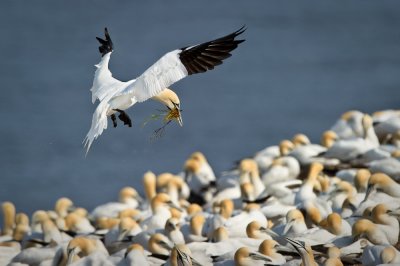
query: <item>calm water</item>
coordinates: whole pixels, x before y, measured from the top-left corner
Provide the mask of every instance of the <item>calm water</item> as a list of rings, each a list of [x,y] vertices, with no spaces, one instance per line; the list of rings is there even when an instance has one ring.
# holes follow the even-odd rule
[[[217,172],[230,168],[233,161],[301,132],[308,134],[312,140],[319,141],[321,133],[331,125],[342,112],[351,109],[359,109],[366,112],[389,108],[400,108],[400,3],[393,1],[243,1],[193,1],[189,4],[179,1],[160,1],[152,3],[125,1],[112,4],[108,1],[65,1],[59,4],[49,0],[36,2],[22,1],[1,1],[0,6],[1,59],[0,136],[0,201],[11,200],[16,204],[18,210],[30,213],[34,210],[52,208],[55,200],[62,196],[72,197],[76,205],[89,208],[117,198],[117,192],[122,186],[133,185],[140,189],[142,175],[146,170],[179,172],[187,155],[197,150],[203,151]],[[123,80],[134,78],[167,51],[219,37],[235,30],[244,24],[249,28],[243,36],[247,39],[222,66],[208,73],[189,77],[173,86],[182,101],[184,127],[170,126],[162,140],[152,143],[147,139],[159,124],[155,122],[141,129],[140,124],[161,105],[155,102],[139,104],[128,111],[134,121],[134,127],[109,128],[94,144],[86,159],[81,143],[89,128],[93,109],[90,92],[94,69],[100,58],[94,36],[101,36],[104,25],[108,27],[115,45],[111,66],[114,76]]]

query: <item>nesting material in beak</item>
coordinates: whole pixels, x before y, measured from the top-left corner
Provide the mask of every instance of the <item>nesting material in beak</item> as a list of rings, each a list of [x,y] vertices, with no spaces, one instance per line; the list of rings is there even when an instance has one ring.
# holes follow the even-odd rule
[[[183,124],[181,113],[182,110],[180,110],[179,105],[176,105],[175,108],[169,110],[169,111],[165,117],[164,118],[164,122],[169,122],[171,120],[177,120],[180,126],[181,126],[182,128]]]

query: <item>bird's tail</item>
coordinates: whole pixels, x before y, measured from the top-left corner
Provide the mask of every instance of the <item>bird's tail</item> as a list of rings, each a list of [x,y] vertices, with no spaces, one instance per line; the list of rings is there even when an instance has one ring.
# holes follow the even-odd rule
[[[107,111],[109,110],[109,106],[108,101],[104,101],[100,102],[95,111],[93,114],[91,127],[84,140],[83,141],[84,146],[86,149],[86,155],[87,155],[92,144],[95,139],[102,134],[103,130],[107,129]]]

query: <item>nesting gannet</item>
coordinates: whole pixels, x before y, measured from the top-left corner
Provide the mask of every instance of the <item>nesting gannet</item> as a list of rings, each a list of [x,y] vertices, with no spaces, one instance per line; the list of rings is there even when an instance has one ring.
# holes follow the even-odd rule
[[[372,243],[378,245],[384,245],[382,244],[390,245],[390,242],[386,234],[375,224],[371,221],[367,219],[360,219],[353,224],[352,229],[352,235],[356,238],[365,237]]]
[[[166,260],[169,258],[171,249],[172,249],[174,245],[173,244],[167,237],[162,234],[158,233],[156,233],[149,238],[148,245],[149,251],[151,252],[153,257],[155,257],[159,259]]]
[[[361,261],[362,265],[367,266],[372,266],[384,264],[393,265],[398,265],[400,262],[400,252],[393,247],[394,246],[380,245],[376,245],[372,246],[367,246],[365,247],[361,257]]]
[[[285,263],[286,261],[285,257],[279,253],[277,252],[276,247],[279,246],[278,242],[274,241],[276,240],[269,239],[265,239],[260,245],[258,250],[260,253],[265,255],[271,258],[273,264],[281,265]]]
[[[185,241],[189,243],[192,242],[200,242],[207,241],[207,237],[205,237],[206,233],[203,229],[206,227],[204,227],[206,220],[205,216],[201,213],[197,213],[191,217],[189,225],[187,227],[183,227],[182,230],[184,235]]]
[[[316,266],[318,265],[315,261],[313,253],[313,251],[309,245],[301,241],[292,239],[290,238],[286,238],[286,239],[295,249],[301,257],[302,263],[305,266]]]
[[[139,204],[142,200],[139,194],[134,188],[130,187],[125,187],[120,190],[119,195],[119,202],[111,202],[103,204],[98,206],[91,212],[90,217],[93,221],[100,217],[117,217],[120,211],[127,209],[135,209]]]
[[[211,258],[206,256],[200,256],[197,254],[192,254],[192,252],[189,247],[183,244],[176,244],[171,251],[171,255],[168,262],[165,266],[172,266],[189,265],[187,266],[194,265],[212,265],[211,260]]]
[[[340,258],[341,252],[339,251],[341,250],[336,247],[330,247],[328,250],[328,258],[324,263],[323,265],[326,266],[343,266],[343,264]]]
[[[390,215],[393,212],[384,204],[377,204],[373,209],[371,214],[372,220],[378,227],[381,230],[385,233],[390,243],[390,244],[394,245],[398,242],[399,238],[399,222],[397,218]]]
[[[211,201],[212,197],[212,193],[214,189],[215,185],[216,179],[214,172],[208,162],[205,156],[200,152],[194,152],[190,157],[185,163],[184,167],[185,175],[185,179],[188,185],[191,189],[190,196],[190,202],[197,202],[201,204]]]
[[[5,236],[12,236],[14,227],[15,227],[15,218],[16,212],[14,204],[10,202],[3,202],[2,206],[3,216],[3,226],[2,235]]]
[[[266,240],[267,239],[272,239],[272,238],[269,234],[270,231],[265,227],[264,227],[257,221],[253,221],[249,223],[246,228],[246,233],[249,238],[260,239]]]
[[[133,265],[148,266],[150,265],[146,257],[144,252],[144,248],[141,245],[137,244],[131,244],[127,249],[125,253],[124,260],[117,264],[119,266],[129,266]]]
[[[316,144],[312,144],[306,135],[302,134],[298,134],[293,137],[292,141],[295,147],[294,148],[288,155],[297,159],[300,164],[304,166],[304,165],[308,165],[312,162],[316,160],[317,160],[316,156],[321,153],[326,151],[326,147]]]
[[[351,235],[352,231],[352,229],[349,223],[345,220],[337,213],[332,213],[327,216],[327,218],[323,220],[320,224],[320,225],[331,233],[336,235],[339,236],[347,236]]]
[[[331,130],[337,134],[341,139],[347,139],[357,137],[361,137],[363,136],[363,132],[362,119],[364,115],[362,112],[354,110],[350,111],[348,111],[344,113],[341,117],[331,128]]]
[[[294,157],[288,156],[282,156],[284,157],[279,157],[274,160],[271,165],[262,176],[262,180],[266,187],[267,186],[279,182],[296,179],[300,173],[300,165],[298,161]]]
[[[68,243],[67,250],[67,265],[77,265],[75,266],[81,265],[83,266],[88,265],[100,265],[109,266],[113,265],[111,261],[109,261],[109,254],[102,242],[98,239],[85,237],[81,236],[82,237],[77,237],[73,239]]]
[[[171,217],[171,213],[168,207],[177,208],[181,208],[173,203],[169,195],[164,193],[159,193],[153,198],[151,203],[152,215],[139,224],[145,230],[153,230],[160,229],[164,228],[166,221]]]
[[[352,160],[372,149],[379,147],[379,142],[374,130],[372,123],[372,118],[367,114],[362,117],[363,134],[361,137],[357,137],[353,138],[337,140],[323,155],[323,157],[330,158],[334,158],[338,159],[343,162],[347,162]]]
[[[400,162],[399,158],[393,157],[394,156],[391,157],[373,161],[366,164],[372,173],[384,173],[392,177],[397,181],[400,181]]]
[[[87,152],[95,139],[102,134],[103,130],[107,128],[107,117],[111,116],[114,126],[116,126],[116,121],[115,112],[119,113],[119,117],[125,124],[132,125],[131,119],[124,111],[136,103],[145,101],[150,98],[159,101],[167,107],[173,114],[167,114],[167,120],[176,119],[182,127],[182,121],[180,113],[180,103],[178,98],[175,93],[170,90],[166,90],[167,87],[189,75],[205,72],[212,69],[216,66],[222,64],[223,60],[231,56],[230,52],[236,48],[243,40],[234,39],[245,31],[244,26],[242,28],[224,37],[201,44],[174,50],[166,54],[162,57],[141,75],[135,79],[123,82],[113,78],[111,73],[108,68],[108,64],[114,47],[106,27],[105,32],[105,40],[97,38],[101,45],[98,49],[102,55],[102,60],[97,66],[92,88],[92,102],[100,101],[93,116],[92,125],[84,141]]]

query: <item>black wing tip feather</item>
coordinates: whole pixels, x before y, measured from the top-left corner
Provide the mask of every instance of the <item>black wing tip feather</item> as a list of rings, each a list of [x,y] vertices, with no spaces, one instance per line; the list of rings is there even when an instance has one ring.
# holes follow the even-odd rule
[[[223,60],[231,56],[230,52],[237,48],[239,44],[246,40],[236,40],[235,38],[241,34],[247,29],[244,24],[241,28],[234,32],[223,37],[207,42],[198,45],[190,48],[187,47],[181,48],[180,59],[182,63],[185,67],[188,72],[188,75],[205,72],[208,70],[214,69],[215,66],[222,64]]]
[[[109,35],[107,27],[106,26],[104,30],[105,40],[99,37],[96,37],[96,38],[100,44],[99,49],[99,51],[102,55],[102,57],[106,54],[112,51],[113,51],[113,44],[110,35]]]

